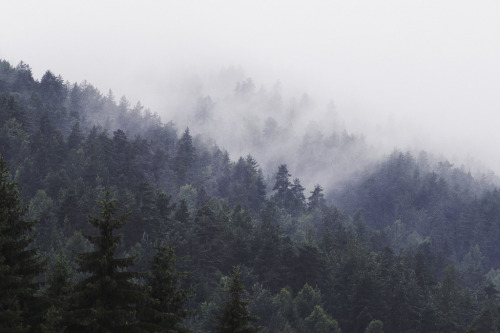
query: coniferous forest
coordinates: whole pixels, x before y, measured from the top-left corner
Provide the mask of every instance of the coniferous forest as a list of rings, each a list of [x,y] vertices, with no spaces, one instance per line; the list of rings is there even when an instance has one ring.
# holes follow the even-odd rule
[[[253,155],[232,156],[203,133],[179,127],[139,104],[133,105],[124,97],[116,99],[111,91],[104,95],[89,83],[70,83],[48,70],[39,81],[34,79],[30,67],[24,63],[14,66],[0,59],[0,332],[387,332],[499,332],[500,250],[500,192],[490,174],[471,174],[468,169],[424,152],[393,151],[332,186],[330,179],[317,178],[315,187],[306,189],[301,182],[301,164],[294,161],[278,163],[265,172]],[[301,163],[315,165],[314,155],[331,155],[334,159],[355,162],[368,148],[362,137],[336,132],[320,140],[305,140],[300,148],[306,160]],[[282,124],[269,123],[255,134],[265,146]],[[235,83],[234,95],[243,95],[246,82]]]

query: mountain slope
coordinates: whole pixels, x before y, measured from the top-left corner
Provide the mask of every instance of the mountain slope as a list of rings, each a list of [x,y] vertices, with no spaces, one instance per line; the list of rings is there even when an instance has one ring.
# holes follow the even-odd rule
[[[132,212],[123,230],[124,238],[118,251],[122,256],[140,256],[135,268],[146,271],[150,268],[155,245],[162,242],[173,246],[180,259],[175,267],[190,274],[180,283],[192,289],[194,295],[187,307],[195,312],[184,324],[193,331],[213,332],[218,307],[224,303],[229,274],[235,265],[241,265],[241,278],[248,291],[249,310],[258,316],[264,332],[296,331],[305,333],[317,324],[352,332],[363,332],[375,320],[382,321],[385,332],[463,331],[472,326],[479,332],[496,332],[498,299],[495,283],[500,281],[497,240],[500,235],[500,193],[486,177],[478,180],[464,170],[422,154],[417,157],[397,151],[375,163],[369,158],[362,160],[367,146],[362,139],[333,129],[330,137],[312,129],[303,139],[296,137],[282,154],[266,160],[267,178],[253,154],[234,159],[211,140],[205,140],[204,126],[217,125],[217,121],[204,120],[180,132],[172,122],[165,124],[155,114],[138,104],[132,108],[124,97],[117,104],[111,92],[106,97],[89,84],[70,84],[48,71],[39,82],[33,79],[28,65],[21,64],[15,68],[5,61],[0,61],[0,153],[7,160],[24,202],[29,205],[27,219],[39,219],[37,245],[53,260],[57,251],[65,252],[73,266],[75,252],[90,252],[91,247],[81,234],[91,232],[86,216],[95,213],[96,202],[108,187],[121,212]],[[258,120],[249,145],[257,154],[273,154],[284,140],[294,137],[293,125],[284,125],[287,116],[279,106],[277,119]],[[251,118],[253,110],[265,107],[259,102],[270,97],[242,96],[241,82],[233,101]],[[359,163],[339,178],[328,178],[338,160],[343,169]],[[308,181],[319,185],[309,192],[301,183],[302,173],[312,172]],[[222,124],[219,132],[237,137]]]

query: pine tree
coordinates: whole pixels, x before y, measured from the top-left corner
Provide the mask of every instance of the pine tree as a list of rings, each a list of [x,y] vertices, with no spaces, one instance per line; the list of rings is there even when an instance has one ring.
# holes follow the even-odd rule
[[[132,280],[143,277],[143,273],[129,272],[125,269],[134,264],[135,258],[131,257],[121,258],[116,258],[115,253],[123,235],[114,235],[114,230],[125,226],[127,214],[115,218],[115,201],[111,200],[109,190],[107,190],[104,198],[100,203],[100,213],[102,218],[88,217],[89,222],[101,232],[98,236],[85,236],[95,247],[96,251],[79,254],[77,258],[78,271],[90,275],[76,285],[73,297],[74,308],[70,312],[70,323],[68,327],[70,332],[126,332],[131,331],[138,332],[145,331],[140,324],[137,315],[138,308],[142,305],[148,304],[149,298],[145,289]]]
[[[260,327],[253,326],[251,322],[257,321],[257,317],[251,315],[247,307],[249,301],[243,299],[245,291],[242,281],[240,279],[240,270],[239,266],[234,267],[229,288],[229,294],[230,298],[219,309],[220,313],[217,317],[217,323],[216,332],[221,333],[248,333],[260,331]]]
[[[38,303],[35,293],[38,289],[38,285],[35,281],[35,277],[42,271],[44,264],[41,260],[37,249],[33,245],[35,238],[33,231],[36,221],[25,221],[23,217],[27,210],[21,206],[16,183],[9,181],[10,175],[3,157],[0,156],[0,332],[27,332],[31,328],[37,326],[36,321],[37,311],[35,307]]]
[[[150,289],[150,295],[154,301],[154,305],[143,314],[144,320],[154,325],[155,331],[164,332],[188,332],[190,331],[182,326],[182,322],[190,313],[184,307],[190,295],[190,290],[184,289],[180,289],[180,281],[186,274],[178,272],[173,266],[177,260],[174,250],[171,246],[166,246],[161,244],[156,247],[156,252],[153,258],[151,269],[147,279],[147,285]]]

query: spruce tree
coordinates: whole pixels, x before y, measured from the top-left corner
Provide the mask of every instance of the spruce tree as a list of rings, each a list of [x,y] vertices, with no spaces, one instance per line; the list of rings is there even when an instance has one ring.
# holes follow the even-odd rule
[[[195,160],[196,150],[193,144],[192,138],[189,131],[187,127],[183,134],[179,140],[177,146],[177,152],[174,158],[173,163],[173,167],[177,174],[179,186],[189,183],[189,172],[191,169]]]
[[[69,263],[64,253],[61,250],[57,255],[53,265],[47,274],[47,286],[44,291],[44,295],[49,307],[44,316],[44,321],[41,326],[42,333],[57,332],[64,332],[66,328],[66,324],[63,319],[67,316],[67,312],[70,306],[70,298],[73,290],[72,273]]]
[[[40,274],[43,268],[43,264],[38,253],[38,249],[34,247],[35,236],[33,230],[37,221],[27,221],[23,219],[27,209],[21,206],[16,183],[10,181],[10,174],[4,160],[0,155],[0,332],[26,332],[38,326],[36,305],[40,303],[35,296],[39,286],[35,281],[35,277]]]
[[[326,202],[325,197],[324,199],[323,188],[318,184],[316,185],[315,185],[314,189],[311,193],[311,195],[308,199],[308,210],[311,211],[315,209],[324,207]]]
[[[284,200],[287,196],[290,190],[291,185],[292,185],[289,179],[290,175],[291,176],[288,172],[286,164],[283,164],[279,166],[278,171],[276,175],[276,180],[275,184],[273,188],[273,191],[277,191],[277,195],[278,199]]]
[[[240,270],[239,266],[234,267],[229,288],[229,298],[219,309],[219,314],[217,317],[217,323],[216,332],[221,333],[248,333],[260,331],[260,327],[254,326],[251,323],[258,320],[257,316],[252,316],[247,307],[249,302],[243,298],[245,291],[244,286],[240,278]]]
[[[143,320],[151,324],[151,327],[158,332],[177,332],[181,333],[190,331],[182,326],[182,321],[189,315],[189,311],[185,309],[185,305],[189,297],[190,290],[180,288],[180,281],[186,274],[177,271],[174,266],[177,260],[173,247],[160,244],[156,246],[156,252],[153,258],[151,269],[146,280],[149,288],[150,295],[153,300],[154,304],[142,314]]]
[[[104,198],[100,203],[100,218],[89,216],[88,221],[100,231],[98,236],[85,236],[95,247],[95,251],[79,254],[77,258],[78,270],[89,276],[76,284],[73,299],[74,307],[70,312],[70,322],[67,329],[72,332],[137,332],[146,331],[140,323],[137,317],[138,310],[149,300],[146,290],[133,280],[143,277],[141,273],[125,271],[127,268],[134,264],[135,258],[131,257],[121,258],[116,258],[115,253],[123,235],[114,235],[115,230],[125,225],[128,214],[115,217],[115,201],[111,200],[109,190],[107,190]]]

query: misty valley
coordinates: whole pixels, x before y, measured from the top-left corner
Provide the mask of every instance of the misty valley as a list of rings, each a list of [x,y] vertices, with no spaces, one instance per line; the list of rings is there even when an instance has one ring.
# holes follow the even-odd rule
[[[22,62],[16,66],[0,59],[0,332],[352,332],[357,333],[500,332],[500,182],[495,174],[422,151],[405,151],[397,147],[383,154],[361,134],[349,133],[333,103],[323,108],[306,94],[286,98],[278,84],[270,90],[235,72],[226,71],[212,83],[188,88],[165,120],[139,103],[131,104],[126,97],[116,98],[111,90],[103,94],[89,82],[71,83],[47,70],[40,80],[34,79],[30,66]]]

